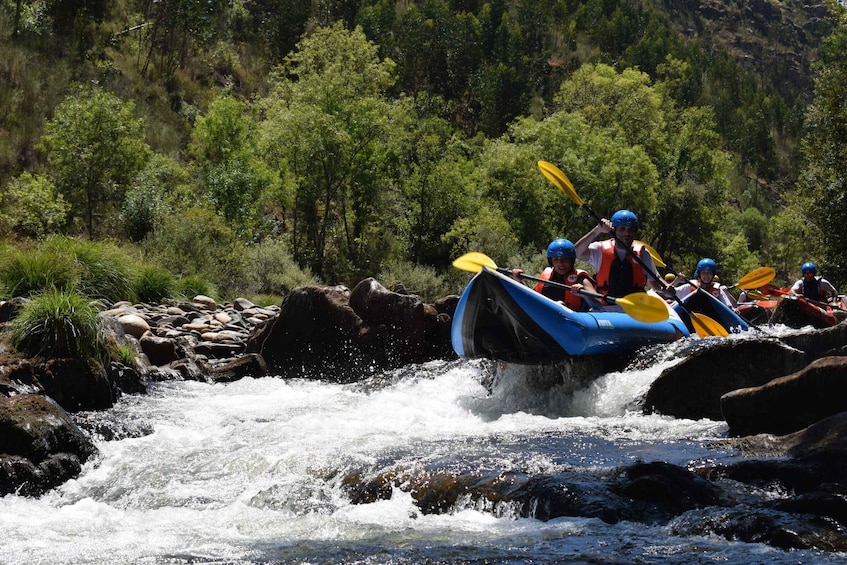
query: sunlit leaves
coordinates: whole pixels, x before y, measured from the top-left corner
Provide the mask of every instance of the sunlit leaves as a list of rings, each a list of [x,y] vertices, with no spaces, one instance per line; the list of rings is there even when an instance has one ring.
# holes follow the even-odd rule
[[[134,116],[134,105],[96,87],[81,87],[58,106],[54,118],[46,123],[40,145],[46,154],[50,174],[57,187],[71,206],[74,214],[86,217],[89,236],[95,237],[94,214],[120,202],[126,189],[148,158],[150,151],[143,138],[142,122]]]

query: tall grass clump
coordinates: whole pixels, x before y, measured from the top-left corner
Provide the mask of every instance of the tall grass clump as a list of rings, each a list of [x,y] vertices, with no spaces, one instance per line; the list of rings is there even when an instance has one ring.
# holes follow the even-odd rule
[[[11,344],[19,351],[33,357],[52,358],[77,358],[96,361],[103,364],[108,360],[109,356],[104,327],[98,315],[98,308],[85,297],[72,290],[51,288],[36,296],[23,308],[20,314],[10,322]]]
[[[28,297],[51,288],[64,289],[72,288],[79,282],[79,276],[73,261],[68,255],[58,254],[48,250],[25,248],[23,249],[9,249],[0,256],[0,290],[4,298],[19,297]]]
[[[131,261],[126,253],[113,244],[78,240],[63,236],[54,236],[47,239],[41,247],[45,251],[58,255],[66,255],[72,259],[79,274],[78,291],[90,297],[114,302],[133,299],[132,269]]]
[[[155,266],[142,267],[134,283],[134,291],[137,298],[140,302],[153,303],[159,303],[163,299],[175,296],[176,281],[173,275],[162,267]]]

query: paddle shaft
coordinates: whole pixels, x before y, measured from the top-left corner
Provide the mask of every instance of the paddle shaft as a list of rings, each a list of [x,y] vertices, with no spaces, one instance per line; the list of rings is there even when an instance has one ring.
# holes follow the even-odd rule
[[[599,223],[603,223],[601,219],[578,195],[569,180],[555,165],[544,161],[539,161],[538,165],[544,175],[564,193],[573,202],[581,208],[585,209],[587,213]],[[694,328],[700,336],[725,334],[726,330],[718,323],[704,315],[692,313],[676,295],[671,289],[673,298],[677,303],[685,316],[684,323],[690,328]],[[629,255],[640,265],[660,288],[667,289],[670,287],[655,272],[648,268],[638,255],[634,253],[630,247],[623,244],[612,230],[611,234],[617,244],[621,244]]]
[[[586,289],[578,289],[566,284],[548,280],[533,276],[521,273],[517,275],[523,279],[529,280],[542,283],[548,285],[569,290],[575,293],[597,299],[604,300],[615,304],[616,298],[585,290]],[[512,275],[512,271],[503,267],[499,267],[495,270],[505,275]]]
[[[671,288],[656,273],[652,271],[634,251],[620,240],[613,231],[610,234],[617,244],[624,248],[629,255],[636,261],[649,276],[661,286],[666,289]],[[584,203],[580,206],[599,223],[603,223],[601,217],[586,204]],[[671,296],[679,305],[684,312],[689,316],[692,314],[685,305],[680,298],[677,297],[675,292],[671,291]]]

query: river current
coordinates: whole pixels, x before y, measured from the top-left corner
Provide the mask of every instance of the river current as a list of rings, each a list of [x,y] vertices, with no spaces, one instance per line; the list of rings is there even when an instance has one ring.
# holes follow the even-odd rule
[[[724,422],[683,420],[641,414],[637,403],[671,358],[645,368],[603,375],[582,388],[530,389],[519,378],[501,374],[492,384],[489,366],[474,361],[436,362],[387,373],[362,383],[346,385],[268,377],[214,385],[191,382],[156,383],[146,395],[124,396],[112,411],[87,417],[124,432],[123,439],[97,439],[99,455],[84,466],[81,476],[39,498],[0,497],[0,564],[54,564],[471,563],[843,563],[847,556],[813,551],[783,551],[764,545],[734,542],[718,537],[683,537],[671,535],[669,527],[621,522],[613,525],[589,518],[559,518],[547,521],[518,517],[507,508],[462,504],[442,515],[423,514],[408,493],[396,488],[388,500],[352,505],[341,480],[350,471],[391,472],[436,466],[452,470],[538,473],[618,467],[638,461],[665,461],[685,466],[740,458],[731,449],[716,449],[709,443],[727,436]]]

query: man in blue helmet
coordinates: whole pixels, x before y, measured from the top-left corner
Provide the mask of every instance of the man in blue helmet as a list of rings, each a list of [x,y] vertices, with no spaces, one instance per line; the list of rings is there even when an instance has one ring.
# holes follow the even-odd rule
[[[725,285],[721,285],[715,281],[717,269],[716,262],[710,258],[703,258],[698,263],[694,274],[694,278],[682,285],[677,290],[677,296],[681,299],[685,297],[700,288],[711,294],[729,307],[735,309],[737,304]]]
[[[825,278],[817,276],[817,271],[815,263],[811,262],[807,262],[802,265],[801,270],[802,278],[795,282],[788,293],[803,296],[808,299],[818,301],[829,301],[836,298],[838,293],[834,286]]]
[[[575,268],[576,257],[573,243],[567,239],[559,238],[551,242],[547,248],[547,257],[548,267],[539,275],[541,279],[570,286],[572,290],[565,289],[560,286],[538,282],[535,286],[536,291],[554,300],[560,301],[573,310],[578,311],[586,311],[590,308],[588,303],[576,290],[584,289],[596,294],[596,288],[593,280],[587,271]],[[513,269],[512,276],[519,279],[523,271],[519,269]]]
[[[618,210],[610,219],[604,219],[576,243],[575,248],[577,258],[587,261],[596,269],[595,279],[598,292],[615,297],[621,297],[634,292],[644,292],[647,284],[661,293],[667,290],[657,272],[652,256],[636,238],[638,227],[638,217],[629,210]],[[613,238],[597,241],[601,237],[610,233],[614,234]],[[631,256],[635,254],[639,257],[643,266]]]

